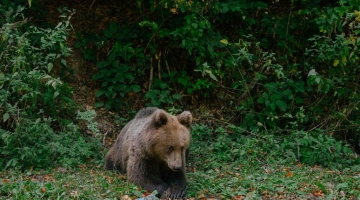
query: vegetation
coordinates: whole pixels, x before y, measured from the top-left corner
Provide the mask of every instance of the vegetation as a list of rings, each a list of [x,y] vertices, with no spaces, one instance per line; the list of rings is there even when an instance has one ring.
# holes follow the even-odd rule
[[[98,155],[100,150],[100,143],[96,142],[96,138],[86,137],[80,133],[80,128],[76,124],[80,120],[87,120],[91,127],[94,112],[91,116],[91,111],[80,111],[76,114],[77,109],[72,100],[72,91],[70,87],[59,79],[51,75],[55,60],[60,59],[61,65],[67,65],[63,57],[71,53],[70,48],[64,45],[67,36],[68,18],[61,22],[53,29],[46,29],[28,25],[23,13],[24,6],[11,7],[0,7],[1,11],[5,15],[2,20],[2,26],[0,30],[1,40],[1,47],[0,62],[1,66],[0,79],[0,114],[2,118],[0,129],[0,144],[1,148],[0,159],[1,163],[0,170],[8,168],[29,168],[30,166],[45,167],[59,165],[70,166],[82,163],[88,158]]]
[[[228,0],[214,1],[186,0],[135,1],[121,5],[123,10],[130,9],[131,13],[109,23],[105,29],[89,32],[76,30],[76,40],[73,47],[82,52],[84,59],[97,66],[94,74],[86,74],[97,84],[95,110],[75,104],[72,87],[64,76],[70,68],[66,57],[72,53],[68,39],[69,33],[74,31],[70,22],[75,13],[65,8],[58,9],[62,20],[54,25],[38,16],[46,15],[41,7],[41,1],[16,1],[0,0],[0,163],[0,197],[8,199],[37,199],[78,198],[82,199],[119,198],[136,198],[148,193],[125,181],[127,176],[101,170],[103,155],[100,139],[107,135],[99,131],[95,117],[101,108],[129,114],[117,118],[122,124],[135,113],[133,109],[145,106],[161,107],[174,114],[184,109],[191,110],[197,122],[192,128],[191,155],[189,159],[188,188],[188,198],[249,199],[289,199],[293,198],[360,199],[360,159],[357,154],[360,148],[359,88],[360,2],[356,0],[322,1],[268,1]]]
[[[359,1],[345,0],[334,3],[330,1],[292,1],[288,2],[254,1],[168,1],[142,1],[138,12],[142,15],[139,20],[123,19],[121,25],[113,21],[101,34],[80,34],[76,47],[82,49],[85,58],[97,62],[98,71],[92,78],[102,84],[96,95],[101,100],[95,104],[100,107],[104,106],[109,109],[118,109],[131,104],[134,93],[144,97],[148,105],[163,107],[186,107],[204,98],[211,99],[202,103],[210,107],[222,107],[225,115],[237,115],[233,119],[237,124],[252,131],[267,130],[285,131],[291,129],[308,131],[319,128],[331,135],[350,139],[352,144],[357,146],[359,122],[357,117],[359,97],[358,92],[358,84],[359,38]]]
[[[265,134],[256,136],[245,134],[235,126],[222,127],[213,129],[202,124],[194,124],[193,129],[193,142],[191,148],[192,153],[188,163],[189,167],[187,192],[190,199],[202,199],[206,198],[225,199],[332,199],[358,199],[360,195],[360,178],[359,174],[360,168],[359,164],[352,163],[352,153],[348,152],[343,144],[328,137],[323,138],[322,142],[310,145],[298,144],[287,141],[291,138],[279,138]],[[0,175],[0,193],[4,198],[15,199],[26,199],[30,198],[43,199],[73,198],[78,199],[132,199],[150,194],[127,182],[125,175],[103,170],[101,165],[92,165],[86,164],[70,169],[57,168],[45,170],[37,170],[27,169],[22,173],[12,170],[3,171]],[[332,163],[328,162],[327,168],[316,165],[298,163],[299,149],[307,149],[307,153],[321,154],[321,157],[315,156],[313,161],[326,162],[332,157]],[[338,152],[328,150],[334,147],[341,148]],[[301,138],[306,141],[307,137]]]

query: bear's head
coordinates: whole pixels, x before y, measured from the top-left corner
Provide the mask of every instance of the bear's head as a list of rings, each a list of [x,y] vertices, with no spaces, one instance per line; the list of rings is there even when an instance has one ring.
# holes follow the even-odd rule
[[[169,168],[173,171],[178,171],[184,169],[186,164],[185,161],[185,156],[186,152],[189,147],[191,137],[190,132],[190,126],[192,122],[192,117],[191,112],[185,111],[180,114],[176,116],[171,115],[165,112],[164,110],[158,109],[151,115],[152,121],[152,127],[149,136],[148,140],[150,144],[151,152],[153,158],[158,159],[158,161],[166,163]]]

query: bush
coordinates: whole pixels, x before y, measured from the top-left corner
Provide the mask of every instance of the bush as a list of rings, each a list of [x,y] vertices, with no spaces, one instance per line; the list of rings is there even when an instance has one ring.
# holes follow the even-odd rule
[[[28,21],[23,15],[24,7],[18,6],[16,10],[11,7],[7,8],[1,7],[1,25],[0,34],[1,38],[0,49],[0,116],[2,116],[0,130],[0,158],[1,162],[0,169],[11,167],[19,167],[26,168],[30,166],[41,167],[51,167],[59,164],[69,166],[85,162],[87,158],[97,157],[100,147],[99,142],[94,138],[84,136],[80,132],[80,128],[72,122],[76,122],[76,107],[72,100],[72,91],[70,87],[52,74],[53,63],[60,59],[61,65],[66,65],[66,61],[61,58],[70,54],[71,50],[65,45],[69,23],[67,15],[63,15],[65,20],[52,29],[45,29],[28,25]],[[92,124],[93,115],[84,119]]]
[[[87,58],[96,58],[88,55],[99,51],[97,63],[98,73],[92,77],[101,84],[101,88],[96,94],[100,101],[96,106],[105,106],[110,109],[119,109],[124,105],[128,105],[143,96],[146,105],[184,107],[191,105],[208,104],[208,107],[221,109],[221,115],[230,117],[233,122],[245,129],[253,132],[266,131],[284,134],[295,131],[311,131],[318,128],[323,130],[322,134],[335,135],[348,140],[359,148],[359,97],[358,80],[359,68],[357,64],[359,59],[359,1],[354,0],[328,1],[235,1],[231,0],[204,2],[199,0],[189,1],[141,1],[142,18],[125,19],[121,26],[112,21],[102,34],[81,37],[77,45]]]

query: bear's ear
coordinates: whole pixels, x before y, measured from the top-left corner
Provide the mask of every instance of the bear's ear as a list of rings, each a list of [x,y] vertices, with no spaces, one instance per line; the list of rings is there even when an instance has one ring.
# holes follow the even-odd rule
[[[185,126],[189,128],[192,122],[193,116],[192,118],[192,114],[188,111],[185,111],[181,113],[182,114],[177,115],[177,117],[180,123]]]
[[[158,109],[160,110],[155,111],[154,116],[154,124],[156,127],[160,127],[166,124],[168,120],[167,117],[167,113],[165,111]]]

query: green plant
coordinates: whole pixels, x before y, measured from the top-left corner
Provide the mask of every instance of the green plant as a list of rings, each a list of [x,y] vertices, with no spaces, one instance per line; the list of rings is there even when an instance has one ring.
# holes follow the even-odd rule
[[[89,130],[96,136],[99,136],[100,134],[99,130],[98,129],[98,123],[94,121],[96,114],[95,110],[87,110],[83,112],[82,112],[78,110],[77,113],[77,119],[85,121],[87,123],[86,125]]]
[[[297,131],[299,132],[294,132],[291,136],[292,141],[291,142],[286,139],[282,144],[282,149],[292,149],[296,156],[299,162],[311,165],[320,164],[324,166],[331,167],[342,168],[355,163],[353,157],[354,156],[353,151],[350,146],[339,141],[337,141],[333,138],[326,135],[318,131],[315,131],[308,133],[301,131]]]
[[[100,149],[100,143],[94,138],[87,139],[81,136],[80,131],[74,124],[70,124],[64,127],[64,131],[56,132],[50,127],[54,120],[50,118],[26,119],[23,116],[16,130],[12,132],[1,129],[0,131],[2,143],[3,143],[1,156],[4,158],[4,168],[27,168],[31,166],[42,168],[59,165],[66,166],[74,166],[86,162],[88,158],[98,158],[92,153]]]
[[[164,105],[172,105],[176,100],[180,100],[182,97],[182,95],[180,94],[171,94],[171,88],[163,81],[159,79],[155,79],[154,82],[152,89],[148,91],[145,95],[145,98],[150,99],[150,103],[145,104],[148,106],[162,107],[160,106]]]
[[[71,50],[65,44],[71,11],[60,10],[66,14],[63,21],[52,29],[46,29],[29,25],[23,14],[25,7],[18,6],[16,10],[11,7],[1,13],[6,16],[2,18],[0,31],[1,39],[0,47],[2,51],[0,55],[0,100],[0,114],[2,122],[0,128],[0,146],[1,150],[0,157],[1,161],[0,169],[9,168],[27,168],[31,166],[42,167],[51,167],[56,165],[71,166],[86,162],[88,158],[98,158],[94,152],[99,151],[100,143],[96,139],[86,137],[80,133],[80,129],[76,124],[75,114],[76,108],[72,100],[72,89],[52,74],[53,63],[59,59],[62,65],[66,66],[66,62],[63,57],[69,55]],[[79,120],[90,120],[94,117],[81,115]],[[96,124],[90,124],[89,129],[96,131]]]
[[[107,102],[98,101],[95,105],[99,107],[105,105],[106,108],[119,108],[124,104],[123,98],[131,92],[138,93],[141,87],[135,82],[135,75],[140,72],[138,69],[131,66],[131,61],[135,61],[139,65],[143,65],[146,59],[141,48],[134,48],[132,43],[123,41],[120,40],[127,37],[133,38],[131,37],[129,32],[120,29],[117,24],[111,23],[108,28],[109,29],[104,30],[104,40],[108,42],[112,42],[116,39],[119,39],[113,43],[112,49],[106,59],[97,63],[99,73],[93,75],[93,79],[97,81],[102,81],[101,89],[96,92],[96,97],[106,96]]]

